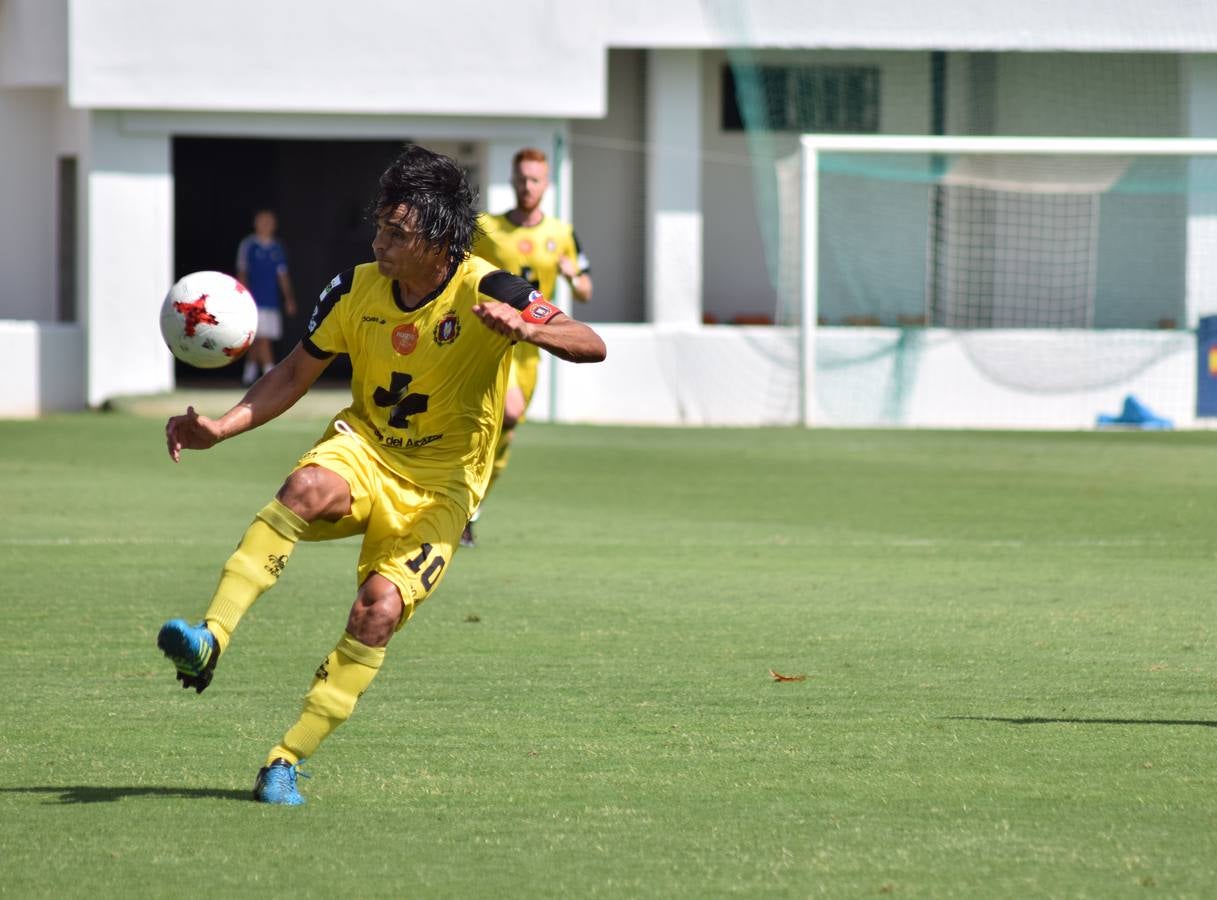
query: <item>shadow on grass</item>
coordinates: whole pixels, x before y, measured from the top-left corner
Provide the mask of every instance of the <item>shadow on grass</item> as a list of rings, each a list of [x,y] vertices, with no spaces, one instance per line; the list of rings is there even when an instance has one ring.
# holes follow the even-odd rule
[[[47,786],[0,788],[0,793],[59,795],[47,801],[66,804],[87,803],[108,803],[130,798],[144,797],[186,799],[216,799],[254,802],[250,790],[224,790],[201,788],[197,789],[170,787],[144,786],[112,786],[108,787],[78,785],[74,786]]]
[[[1163,719],[1084,718],[1048,717],[1023,717],[949,716],[945,719],[959,721],[978,721],[1020,725],[1063,724],[1128,725],[1190,726],[1217,728],[1217,721],[1207,720]]]

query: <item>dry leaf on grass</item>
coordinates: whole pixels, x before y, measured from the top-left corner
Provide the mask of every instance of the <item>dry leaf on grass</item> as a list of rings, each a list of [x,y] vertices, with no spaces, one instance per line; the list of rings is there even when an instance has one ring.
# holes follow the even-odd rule
[[[769,673],[775,682],[799,682],[804,681],[808,678],[805,674],[789,675],[782,674],[770,668]]]

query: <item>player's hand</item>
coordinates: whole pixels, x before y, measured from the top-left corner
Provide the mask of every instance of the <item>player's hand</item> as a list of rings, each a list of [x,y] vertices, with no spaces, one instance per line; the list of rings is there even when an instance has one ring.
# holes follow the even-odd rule
[[[473,313],[490,329],[515,341],[528,341],[533,333],[534,326],[526,322],[515,308],[506,303],[498,302],[480,303],[472,308]]]
[[[180,452],[184,449],[207,449],[218,443],[222,436],[218,424],[213,420],[199,415],[190,405],[185,414],[168,418],[165,430],[168,453],[176,464],[180,459]]]
[[[579,273],[574,261],[569,256],[563,255],[559,257],[557,265],[561,273],[566,279],[571,280],[577,277]]]

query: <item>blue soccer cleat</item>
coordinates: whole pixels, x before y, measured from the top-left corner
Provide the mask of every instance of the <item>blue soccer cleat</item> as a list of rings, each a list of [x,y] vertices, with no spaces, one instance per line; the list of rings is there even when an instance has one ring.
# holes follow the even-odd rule
[[[293,806],[303,805],[306,801],[297,788],[297,776],[308,777],[306,773],[300,771],[298,765],[291,764],[280,757],[259,770],[253,791],[253,799],[264,803]]]
[[[185,689],[193,687],[199,694],[210,684],[219,654],[219,648],[215,638],[203,624],[192,626],[182,619],[174,619],[165,623],[158,634],[157,645],[168,659],[173,663],[177,671],[177,678]]]

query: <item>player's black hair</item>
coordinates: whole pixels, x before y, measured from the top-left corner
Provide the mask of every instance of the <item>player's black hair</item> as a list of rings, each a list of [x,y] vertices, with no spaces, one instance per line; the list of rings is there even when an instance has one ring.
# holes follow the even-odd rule
[[[408,144],[379,178],[379,191],[369,210],[369,216],[374,220],[383,212],[405,204],[416,213],[415,226],[431,249],[446,251],[451,261],[458,262],[468,257],[472,244],[478,233],[477,213],[474,207],[476,197],[462,169],[453,159],[416,144]]]

